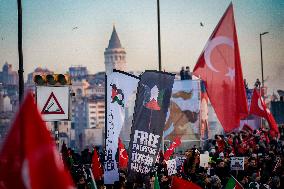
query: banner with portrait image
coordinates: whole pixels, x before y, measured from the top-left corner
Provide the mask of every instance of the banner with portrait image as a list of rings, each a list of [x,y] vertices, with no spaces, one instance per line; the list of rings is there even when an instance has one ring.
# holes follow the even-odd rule
[[[137,96],[135,104],[134,113],[134,117],[131,136],[130,135],[129,156],[128,170],[129,172],[129,180],[135,179],[135,175],[145,175],[149,174],[154,164],[159,150],[162,137],[163,129],[165,124],[166,118],[167,113],[170,102],[171,93],[174,80],[174,75],[165,72],[151,71],[145,71],[142,75],[138,85],[138,89]]]
[[[181,138],[181,140],[199,140],[200,136],[200,126],[199,128],[200,123],[199,118],[200,120],[200,80],[175,80],[174,83],[170,100],[170,104],[169,108],[166,122],[164,130],[164,134],[165,140],[173,141],[177,137]]]
[[[107,91],[106,98],[106,114],[107,118],[106,125],[106,150],[104,168],[104,184],[114,184],[114,182],[119,180],[118,165],[117,167],[116,155],[118,147],[118,140],[121,129],[124,123],[125,119],[126,110],[128,106],[128,101],[132,96],[136,94],[139,79],[133,75],[123,72],[114,70],[111,74],[107,75],[106,90]]]

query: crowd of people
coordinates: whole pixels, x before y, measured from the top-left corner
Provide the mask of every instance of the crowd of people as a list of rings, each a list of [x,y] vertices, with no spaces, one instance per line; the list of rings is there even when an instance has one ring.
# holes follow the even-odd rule
[[[239,132],[222,135],[216,135],[214,140],[209,140],[203,150],[195,146],[187,150],[183,153],[175,153],[171,156],[177,160],[177,171],[176,176],[192,182],[198,185],[202,188],[214,189],[225,188],[230,177],[232,176],[241,184],[243,188],[268,189],[284,188],[284,169],[283,165],[284,159],[284,139],[283,141],[284,126],[280,129],[281,137],[271,137],[268,131],[264,129],[253,130],[245,129]],[[172,177],[168,175],[167,165],[164,159],[161,151],[159,157],[152,172],[149,177],[138,178],[133,182],[127,182],[127,169],[120,170],[120,180],[109,186],[103,184],[103,177],[95,181],[98,188],[135,188],[139,189],[146,188],[154,188],[155,174],[157,173],[160,189],[171,189]],[[88,189],[91,181],[90,170],[92,162],[92,158],[93,152],[87,149],[81,152],[81,155],[66,147],[62,147],[62,155],[65,165],[72,175],[74,181],[79,189]],[[244,170],[235,171],[230,169],[230,157],[244,157]],[[200,153],[209,153],[210,159],[206,167],[200,166]],[[101,151],[100,156],[101,165],[103,165],[104,154]],[[185,161],[180,162],[181,158]]]

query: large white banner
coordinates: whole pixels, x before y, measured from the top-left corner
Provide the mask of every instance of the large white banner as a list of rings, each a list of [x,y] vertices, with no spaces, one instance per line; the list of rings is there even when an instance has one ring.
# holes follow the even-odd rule
[[[118,138],[123,125],[125,120],[126,109],[128,108],[128,100],[132,98],[133,95],[136,95],[137,88],[139,79],[136,77],[127,73],[114,71],[114,72],[107,76],[107,88],[106,86],[107,94],[106,96],[107,108],[106,137],[106,151],[104,173],[104,184],[113,184],[114,182],[119,180],[119,176],[117,163],[115,157],[118,147]]]

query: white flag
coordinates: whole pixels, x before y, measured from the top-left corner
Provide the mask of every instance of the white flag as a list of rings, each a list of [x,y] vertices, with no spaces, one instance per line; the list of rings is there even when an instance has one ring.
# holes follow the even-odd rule
[[[138,84],[139,79],[135,76],[130,74],[114,70],[111,74],[107,75],[107,88],[106,86],[107,94],[106,96],[107,108],[106,137],[106,149],[104,177],[104,184],[113,184],[114,182],[119,180],[119,176],[117,163],[115,157],[118,147],[118,138],[123,125],[125,120],[125,111],[128,106],[128,101],[133,95],[136,96],[136,92]]]

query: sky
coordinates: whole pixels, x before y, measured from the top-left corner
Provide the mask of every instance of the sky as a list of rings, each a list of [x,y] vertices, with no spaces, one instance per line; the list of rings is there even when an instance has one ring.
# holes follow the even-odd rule
[[[71,65],[77,65],[86,66],[91,74],[105,69],[104,62],[104,51],[108,44],[114,24],[122,45],[126,51],[127,69],[134,71],[142,71],[148,69],[158,69],[158,45],[157,22],[157,9],[156,0],[52,0],[45,1],[33,0],[22,0],[23,14],[23,51],[25,76],[37,67],[47,68],[58,73],[65,73]],[[249,86],[252,87],[256,78],[261,78],[260,49],[259,34],[263,32],[270,32],[262,37],[263,45],[264,79],[271,92],[284,87],[284,0],[233,0],[236,27],[238,36],[244,78],[248,80]],[[231,1],[227,0],[160,0],[161,40],[162,62],[162,69],[171,72],[178,72],[182,66],[189,66],[193,69],[209,37]],[[17,0],[0,0],[0,69],[7,62],[13,65],[14,70],[18,70],[17,33]],[[203,28],[200,23],[204,24]]]

